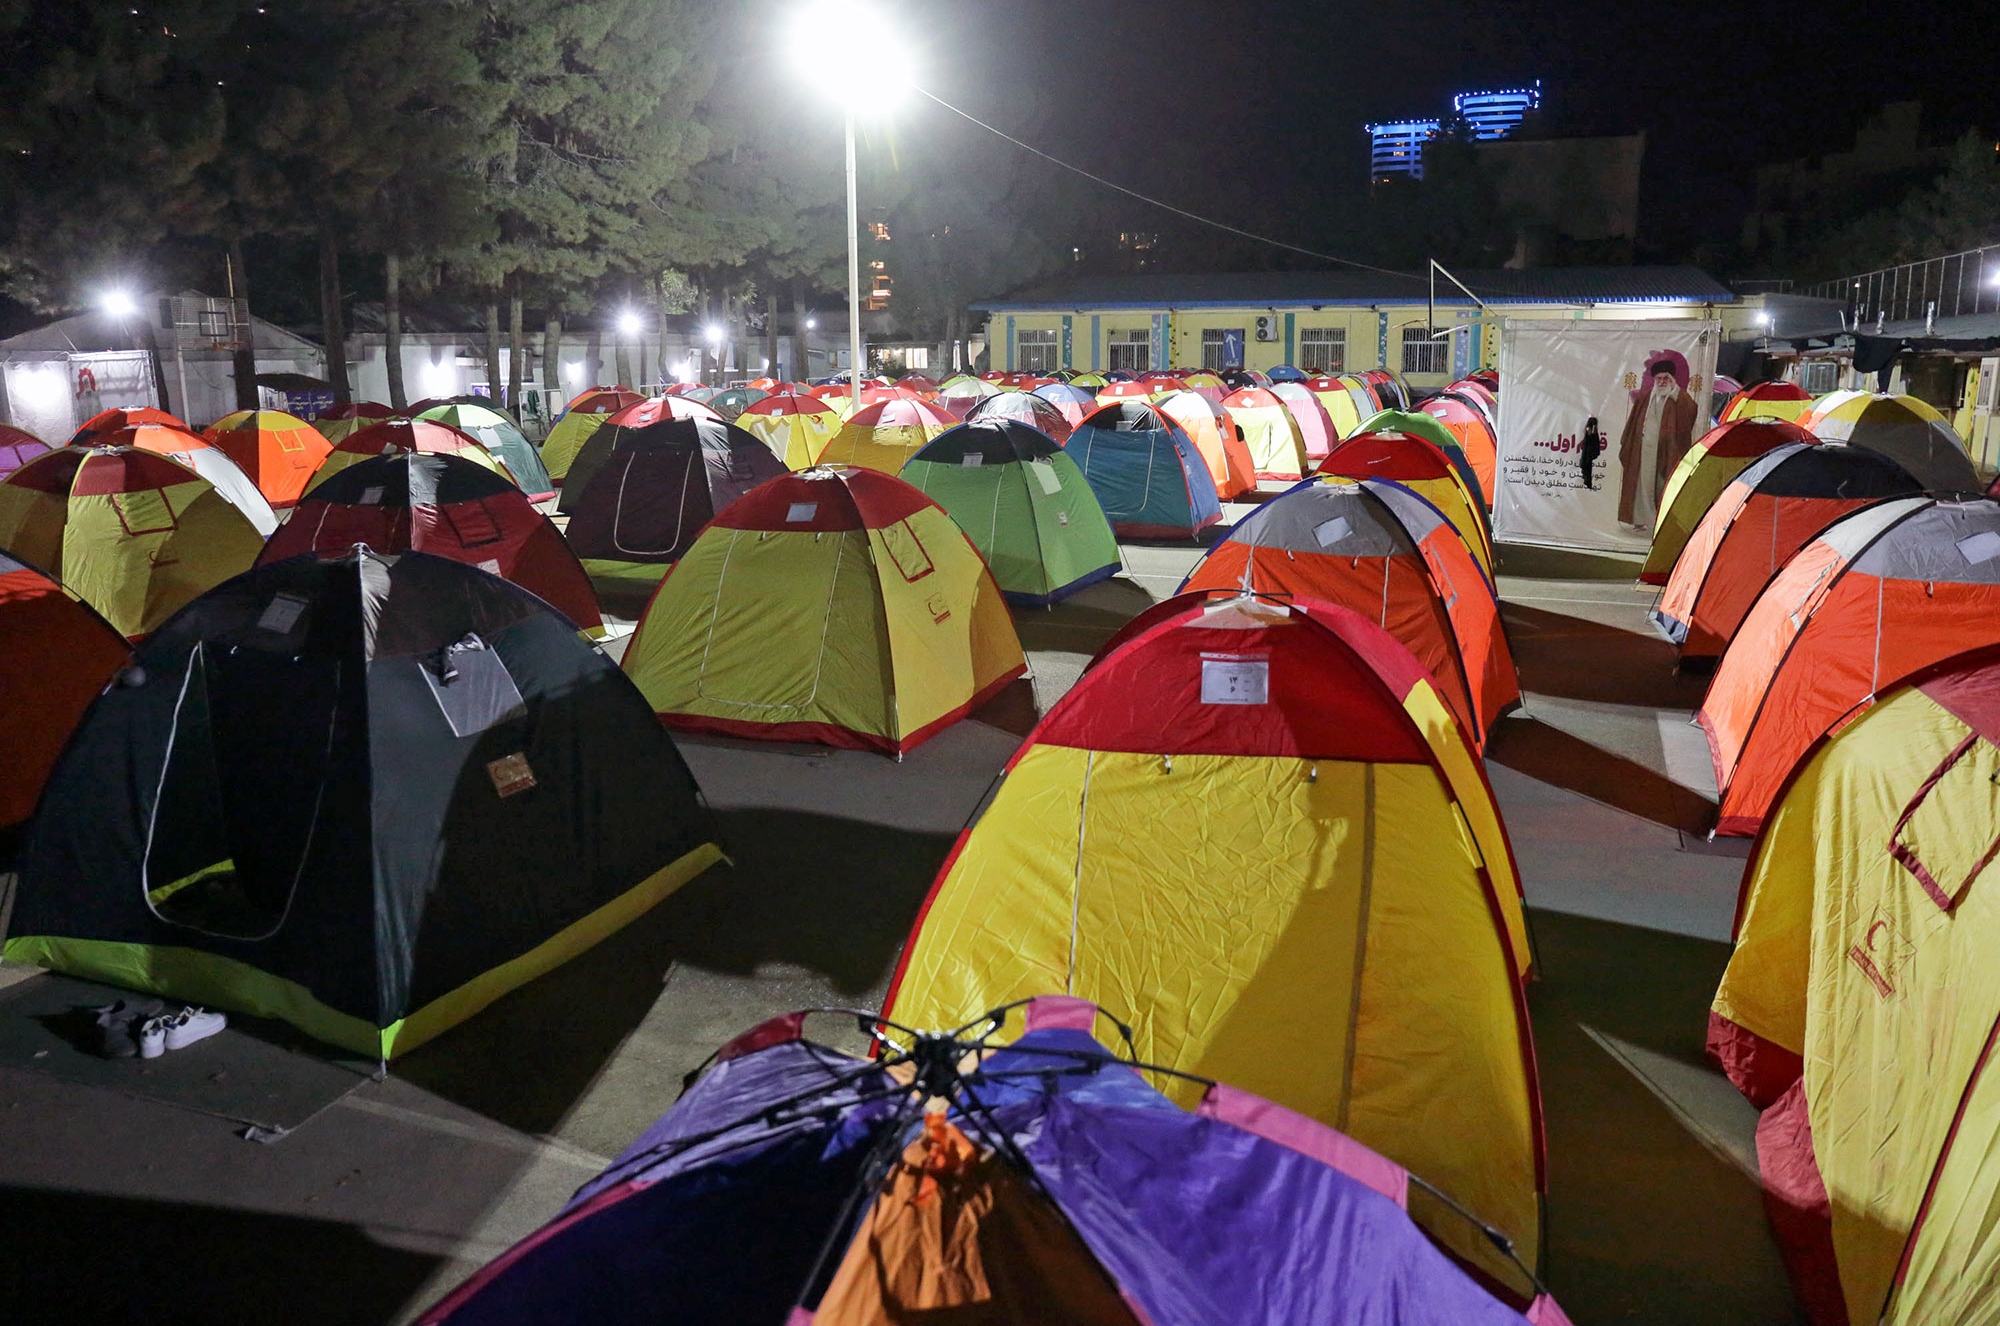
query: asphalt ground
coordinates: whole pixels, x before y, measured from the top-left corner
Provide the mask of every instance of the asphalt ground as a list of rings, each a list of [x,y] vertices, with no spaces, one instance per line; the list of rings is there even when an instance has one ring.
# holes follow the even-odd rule
[[[856,752],[703,739],[681,741],[733,856],[605,943],[336,1098],[275,1142],[247,1141],[241,1125],[194,1108],[29,1067],[0,1067],[0,1311],[18,1323],[381,1323],[405,1321],[543,1220],[671,1103],[682,1077],[731,1035],[777,1012],[818,1004],[872,1006],[881,996],[912,917],[942,858],[1039,712],[1054,704],[1117,625],[1173,588],[1200,552],[1191,546],[1128,545],[1125,574],[1052,609],[1016,613],[1033,677],[899,762]],[[1705,1010],[1722,965],[1742,858],[1702,836],[1715,799],[1700,734],[1687,723],[1702,693],[1643,622],[1652,594],[1632,585],[1633,563],[1508,549],[1499,583],[1527,699],[1492,740],[1489,769],[1521,866],[1541,970],[1530,997],[1546,1116],[1549,1184],[1546,1280],[1576,1323],[1788,1323],[1796,1319],[1755,1184],[1754,1114],[1701,1055]],[[4,966],[0,986],[43,979],[34,969]]]

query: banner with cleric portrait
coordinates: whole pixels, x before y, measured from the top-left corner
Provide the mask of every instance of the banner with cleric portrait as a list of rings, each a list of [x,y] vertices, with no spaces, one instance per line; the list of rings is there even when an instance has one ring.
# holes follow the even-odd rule
[[[1509,320],[1501,331],[1498,441],[1492,530],[1497,541],[1615,552],[1645,552],[1667,480],[1689,448],[1710,427],[1709,402],[1721,332],[1719,322],[1702,320]]]

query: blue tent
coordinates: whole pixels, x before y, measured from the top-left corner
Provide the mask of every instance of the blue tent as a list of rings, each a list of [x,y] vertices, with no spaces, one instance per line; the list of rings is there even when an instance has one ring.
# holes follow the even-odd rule
[[[1267,371],[1267,376],[1273,383],[1286,382],[1301,382],[1307,380],[1308,376],[1305,372],[1298,368],[1288,364],[1275,367]]]
[[[1086,417],[1069,438],[1064,448],[1084,474],[1117,535],[1130,538],[1188,539],[1221,520],[1221,502],[1207,464],[1185,431],[1151,406],[1129,398],[1109,404]]]

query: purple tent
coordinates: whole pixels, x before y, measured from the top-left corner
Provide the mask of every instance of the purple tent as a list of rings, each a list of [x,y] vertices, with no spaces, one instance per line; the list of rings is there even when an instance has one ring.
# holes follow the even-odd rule
[[[732,1041],[676,1105],[550,1223],[486,1267],[421,1320],[463,1326],[509,1323],[733,1323],[814,1326],[920,1319],[940,1326],[1022,1320],[1185,1326],[1246,1322],[1397,1326],[1568,1325],[1545,1293],[1517,1312],[1460,1270],[1407,1217],[1408,1173],[1326,1126],[1216,1083],[1192,1113],[1177,1106],[1089,1034],[1098,1010],[1083,1000],[1046,996],[1025,1005],[1026,1034],[1002,1049],[987,1044],[1007,1019],[1003,1010],[956,1034],[879,1033],[885,1053],[872,1063],[803,1039],[803,1012],[770,1021]]]
[[[0,481],[28,462],[54,449],[33,435],[23,430],[6,425],[0,425]]]

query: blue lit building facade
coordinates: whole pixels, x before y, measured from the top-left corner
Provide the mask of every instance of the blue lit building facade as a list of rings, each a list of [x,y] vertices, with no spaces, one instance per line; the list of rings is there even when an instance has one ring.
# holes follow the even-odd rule
[[[1462,126],[1473,140],[1494,140],[1507,137],[1541,101],[1541,82],[1524,87],[1460,93],[1452,98],[1452,124]],[[1379,183],[1399,174],[1421,179],[1424,145],[1445,131],[1445,120],[1423,119],[1371,124],[1364,126],[1371,137],[1371,179]]]

